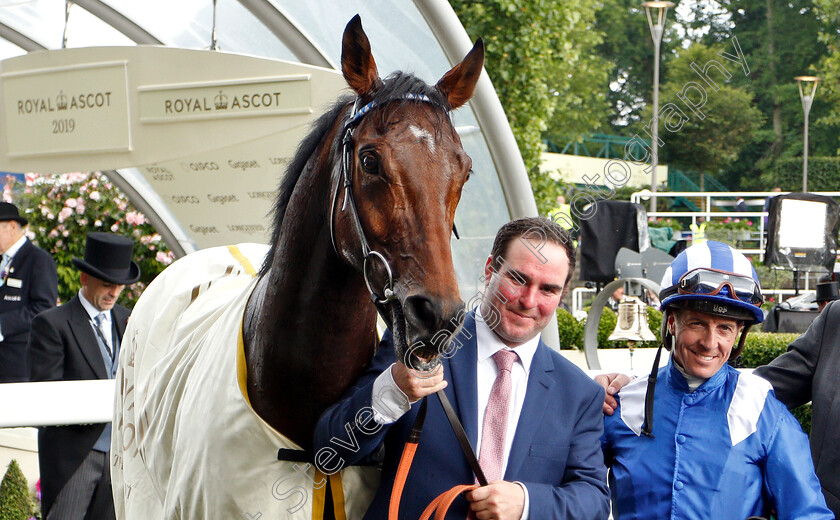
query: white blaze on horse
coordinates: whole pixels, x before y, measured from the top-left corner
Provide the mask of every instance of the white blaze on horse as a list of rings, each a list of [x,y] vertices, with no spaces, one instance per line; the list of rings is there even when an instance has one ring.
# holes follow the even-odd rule
[[[311,454],[313,431],[318,418],[362,373],[376,349],[375,319],[378,311],[395,334],[397,354],[417,368],[429,365],[461,322],[463,311],[451,258],[450,239],[456,209],[471,166],[448,113],[470,100],[482,69],[484,54],[482,42],[433,86],[401,71],[381,80],[358,16],[344,30],[341,69],[355,95],[342,98],[319,119],[299,147],[278,191],[271,247],[250,244],[199,251],[172,264],[148,287],[133,311],[121,350],[112,447],[112,478],[118,519],[266,519],[334,517],[324,502],[335,504],[335,518],[361,518],[378,479],[375,469],[348,467],[329,453]]]

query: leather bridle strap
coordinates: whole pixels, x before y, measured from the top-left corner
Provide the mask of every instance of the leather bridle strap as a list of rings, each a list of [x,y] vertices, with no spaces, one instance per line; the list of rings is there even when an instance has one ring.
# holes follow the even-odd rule
[[[481,467],[480,466],[466,433],[460,421],[454,411],[448,398],[442,389],[436,393],[446,414],[450,424],[458,440],[464,454],[480,486],[486,486],[488,482]]]
[[[388,520],[398,520],[399,506],[406,481],[420,438],[427,411],[427,401],[424,397],[405,445],[400,460],[392,489]],[[440,390],[436,393],[465,456],[477,480],[482,487],[488,484],[486,477],[480,466],[464,429],[444,391]],[[443,519],[445,514],[452,502],[460,493],[478,487],[470,484],[456,486],[440,495],[426,508],[421,519],[428,519],[432,512],[437,508],[435,519]]]

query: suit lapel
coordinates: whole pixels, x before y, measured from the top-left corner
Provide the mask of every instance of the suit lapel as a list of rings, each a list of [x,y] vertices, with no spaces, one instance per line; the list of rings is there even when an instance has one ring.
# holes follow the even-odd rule
[[[72,315],[69,324],[78,346],[96,376],[101,379],[107,379],[107,373],[103,358],[94,332],[90,323],[89,317],[77,295],[69,304],[72,308]]]
[[[473,447],[477,446],[477,355],[476,328],[474,312],[470,312],[465,319],[463,328],[457,339],[463,344],[449,361],[452,383],[446,390],[453,389],[457,410],[464,429]]]
[[[541,423],[546,409],[546,404],[552,399],[561,398],[551,392],[556,381],[548,374],[554,370],[554,365],[549,353],[549,347],[540,340],[530,368],[525,398],[509,456],[505,476],[505,480],[513,481],[528,454],[533,438]]]

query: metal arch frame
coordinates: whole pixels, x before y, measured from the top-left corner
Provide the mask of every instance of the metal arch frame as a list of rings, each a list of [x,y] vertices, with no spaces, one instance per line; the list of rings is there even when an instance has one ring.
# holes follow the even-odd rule
[[[72,2],[90,13],[115,29],[137,44],[160,45],[164,43],[158,39],[124,15],[100,0],[72,0]]]
[[[100,172],[109,178],[129,199],[135,207],[143,213],[177,258],[181,257],[198,250],[197,246],[186,233],[181,225],[166,207],[158,194],[143,181],[125,174],[118,170],[109,170]]]
[[[47,49],[46,47],[25,35],[3,23],[0,23],[0,38],[6,40],[27,52],[33,52]]]
[[[304,30],[289,17],[278,7],[274,5],[268,0],[237,0],[240,4],[248,10],[282,42],[286,45],[301,63],[333,69],[340,70],[327,56],[308,36]]]
[[[487,142],[491,158],[496,166],[510,216],[514,218],[538,215],[538,211],[523,160],[510,125],[489,76],[483,71],[474,95],[469,104],[477,119],[481,130]],[[414,0],[415,5],[425,19],[451,64],[457,63],[469,52],[473,44],[463,25],[447,0]],[[542,332],[542,340],[556,351],[560,349],[557,321],[553,320]]]
[[[513,218],[538,215],[538,211],[524,164],[516,141],[496,92],[487,74],[483,72],[470,103],[489,146],[490,153],[497,168],[510,213]],[[465,54],[471,49],[473,44],[450,4],[445,0],[413,0],[416,6],[426,20],[451,63],[458,63]]]
[[[623,287],[626,282],[635,282],[652,291],[658,295],[661,289],[659,284],[644,278],[620,278],[609,283],[605,286],[592,302],[586,321],[584,332],[584,352],[587,365],[590,370],[600,370],[601,367],[598,356],[598,331],[600,319],[604,308],[609,298],[616,289]]]

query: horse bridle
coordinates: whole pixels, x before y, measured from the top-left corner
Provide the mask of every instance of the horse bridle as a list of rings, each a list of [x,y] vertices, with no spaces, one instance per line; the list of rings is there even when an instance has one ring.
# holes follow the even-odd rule
[[[350,116],[343,126],[341,141],[341,156],[339,180],[343,179],[343,183],[337,182],[331,205],[329,226],[331,243],[336,254],[341,257],[335,241],[334,226],[335,208],[340,190],[344,188],[345,196],[341,211],[349,210],[361,248],[363,256],[363,275],[371,300],[384,320],[388,320],[386,306],[392,303],[398,319],[391,325],[402,328],[402,337],[406,338],[402,307],[394,291],[393,282],[393,272],[389,263],[383,255],[370,247],[360,220],[352,191],[351,169],[353,158],[353,132],[363,117],[373,109],[381,104],[374,100],[359,108],[360,99],[356,98],[353,104]],[[403,487],[421,434],[426,413],[427,400],[424,398],[403,452],[400,465],[401,469],[394,484],[389,512],[389,519],[396,519]],[[465,456],[480,485],[487,485],[487,481],[462,425],[448,399],[444,391],[440,390],[437,395]],[[368,272],[374,258],[382,262],[388,277],[380,296],[372,286]],[[394,100],[416,101],[435,104],[427,95],[407,93]],[[457,232],[453,223],[453,231],[457,238]]]
[[[345,122],[342,130],[341,147],[341,158],[339,175],[343,182],[336,182],[336,187],[331,205],[329,227],[332,246],[337,255],[341,256],[335,242],[334,225],[335,207],[340,190],[344,187],[345,195],[341,211],[345,211],[349,208],[356,234],[359,240],[363,257],[363,276],[372,301],[381,315],[386,319],[385,306],[391,302],[399,307],[399,301],[394,291],[393,280],[393,272],[387,259],[378,251],[371,249],[360,220],[352,189],[353,131],[359,124],[364,116],[381,104],[376,99],[359,108],[360,98],[357,98],[353,103],[349,119]],[[381,296],[372,286],[368,267],[373,265],[374,259],[380,261],[384,267],[387,274],[387,280],[384,285]],[[427,95],[408,93],[393,100],[417,101],[437,105]],[[402,309],[397,309],[400,314]]]

